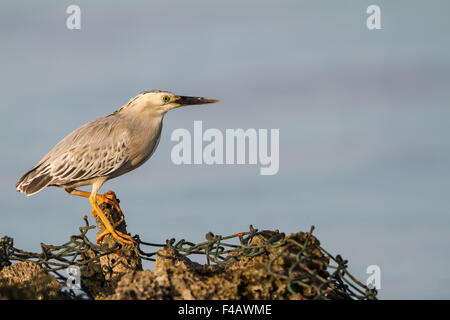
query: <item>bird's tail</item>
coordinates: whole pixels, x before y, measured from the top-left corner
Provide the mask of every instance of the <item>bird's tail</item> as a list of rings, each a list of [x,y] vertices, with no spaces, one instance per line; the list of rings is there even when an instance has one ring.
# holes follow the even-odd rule
[[[29,196],[37,193],[50,184],[53,178],[50,174],[49,167],[42,164],[38,164],[37,166],[32,169],[22,176],[16,184],[16,190],[22,192]]]

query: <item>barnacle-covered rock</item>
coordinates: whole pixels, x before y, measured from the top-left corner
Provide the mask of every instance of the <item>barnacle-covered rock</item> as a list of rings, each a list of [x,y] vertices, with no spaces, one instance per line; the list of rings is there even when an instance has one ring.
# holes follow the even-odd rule
[[[114,299],[294,299],[311,298],[319,293],[314,289],[324,283],[317,276],[324,278],[329,276],[326,270],[328,260],[315,245],[319,241],[310,234],[300,232],[287,237],[281,236],[283,242],[268,242],[269,238],[274,237],[273,233],[266,234],[262,233],[254,237],[248,245],[248,250],[237,249],[229,254],[229,263],[217,265],[202,265],[192,261],[178,252],[175,248],[168,246],[158,252],[153,272],[149,271],[137,271],[126,274],[119,281],[114,294],[107,298]],[[290,280],[302,281],[304,286],[300,286],[297,281],[290,284]],[[307,246],[302,247],[308,237]],[[298,258],[302,258],[298,264]]]
[[[16,263],[9,266],[5,266],[0,272],[0,299],[35,299],[39,300],[46,299],[56,299],[63,298],[61,291],[62,286],[61,285],[54,276],[47,274],[47,272],[35,263],[28,261],[24,262]]]

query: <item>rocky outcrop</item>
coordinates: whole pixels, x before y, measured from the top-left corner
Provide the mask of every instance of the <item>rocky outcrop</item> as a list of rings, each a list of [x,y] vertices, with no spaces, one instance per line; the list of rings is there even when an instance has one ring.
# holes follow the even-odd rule
[[[61,293],[62,286],[55,277],[46,273],[46,271],[35,263],[27,261],[4,267],[0,272],[0,299],[18,299],[22,300],[27,299],[39,300],[46,299],[60,299],[65,296]]]
[[[49,257],[70,263],[61,252],[78,253],[75,263],[80,265],[82,290],[92,299],[229,299],[237,300],[272,299],[353,299],[370,299],[375,297],[377,291],[370,290],[351,276],[347,271],[347,262],[338,255],[333,257],[321,248],[318,240],[309,232],[299,232],[287,236],[277,231],[258,231],[250,226],[250,231],[223,238],[210,233],[206,234],[206,242],[196,245],[183,240],[175,244],[174,240],[168,241],[165,247],[157,251],[153,270],[142,270],[141,259],[146,253],[134,245],[118,245],[110,235],[105,236],[98,247],[89,242],[82,230],[92,229],[85,218],[87,226],[80,228],[82,235],[71,237],[71,241],[61,246],[43,246],[43,254],[27,253],[31,257],[42,262]],[[28,261],[9,265],[12,257],[15,253],[22,261],[27,254],[22,250],[14,248],[12,238],[5,237],[0,244],[0,275],[0,299],[51,299],[74,298],[54,276],[48,273],[36,263]],[[109,205],[103,204],[102,208],[106,215],[123,233],[127,233],[123,216],[117,212]],[[200,253],[207,258],[208,264],[201,264],[191,260],[189,253]],[[240,246],[223,243],[223,239],[239,238]],[[97,221],[98,234],[102,233],[104,228],[101,222]],[[353,289],[358,287],[357,292],[348,290],[348,281],[353,282]],[[335,267],[330,274],[330,258]],[[349,277],[344,281],[343,276]]]

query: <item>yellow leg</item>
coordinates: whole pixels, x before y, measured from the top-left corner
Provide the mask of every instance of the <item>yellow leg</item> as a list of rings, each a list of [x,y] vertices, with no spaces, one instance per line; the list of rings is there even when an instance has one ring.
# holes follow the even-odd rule
[[[116,239],[120,242],[128,244],[134,244],[137,242],[130,236],[122,233],[114,229],[114,228],[101,209],[97,203],[96,197],[89,197],[90,203],[97,215],[99,216],[105,227],[105,231],[97,237],[96,242],[98,243],[102,240],[105,235],[110,234]]]
[[[114,192],[110,190],[103,194],[97,194],[96,196],[98,203],[99,206],[104,203],[107,203],[113,206],[118,213],[122,216],[123,214]],[[88,198],[90,197],[90,193],[85,191],[73,189],[66,189],[66,190],[69,194]],[[93,214],[95,218],[96,216],[95,210],[92,210],[92,214]]]
[[[97,237],[96,242],[99,243],[103,239],[105,235],[110,234],[116,239],[121,242],[129,244],[134,244],[137,242],[130,236],[122,233],[114,229],[119,224],[123,222],[123,219],[119,220],[113,227],[99,206],[103,203],[107,203],[113,206],[120,215],[123,215],[118,202],[115,196],[115,192],[109,191],[103,195],[95,194],[95,199],[90,192],[73,189],[65,189],[70,194],[89,198],[92,209],[93,207],[92,213],[95,219],[98,215],[105,226],[105,231]]]
[[[104,203],[108,203],[108,204],[112,205],[119,214],[119,215],[123,216],[123,213],[117,200],[114,192],[110,190],[109,191],[102,195],[103,194],[98,194],[96,195],[98,202],[99,206]],[[90,193],[89,192],[73,189],[66,189],[67,192],[72,195],[80,196],[88,198],[90,197]],[[91,212],[95,219],[97,216],[97,212],[93,209]],[[122,219],[121,222],[123,221]]]

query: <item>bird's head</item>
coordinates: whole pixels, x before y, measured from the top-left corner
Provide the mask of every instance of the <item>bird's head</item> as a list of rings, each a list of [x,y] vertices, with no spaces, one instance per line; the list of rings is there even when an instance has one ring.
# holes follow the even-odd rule
[[[135,113],[151,114],[156,115],[163,115],[168,111],[179,107],[191,105],[199,105],[219,102],[219,100],[200,97],[180,96],[167,91],[162,91],[153,90],[149,91],[146,91],[139,94],[133,98],[125,105],[117,111],[131,111]]]

